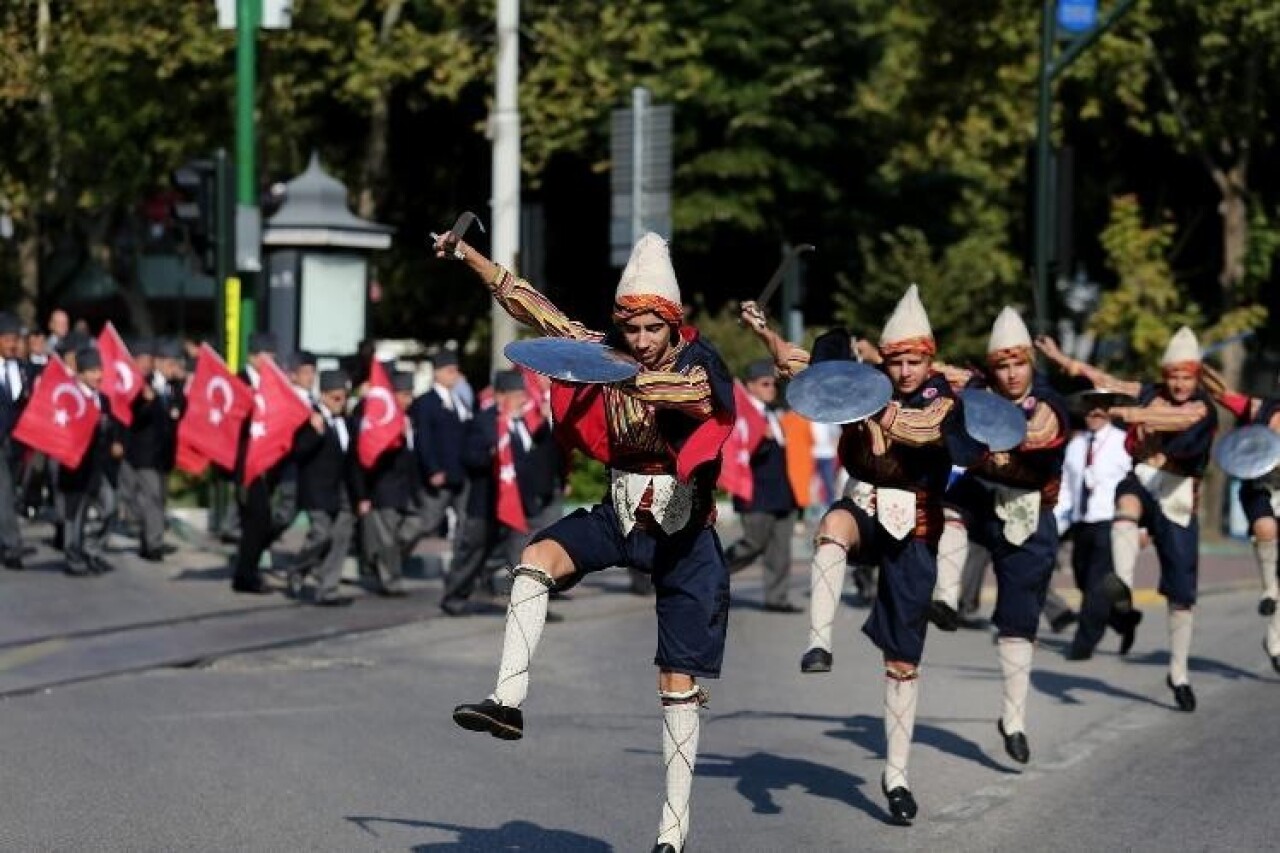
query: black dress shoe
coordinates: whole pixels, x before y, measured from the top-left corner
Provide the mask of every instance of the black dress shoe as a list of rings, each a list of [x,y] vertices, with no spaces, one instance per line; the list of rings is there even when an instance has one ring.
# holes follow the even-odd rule
[[[823,673],[832,671],[833,657],[832,653],[824,649],[814,647],[805,652],[801,659],[800,666],[802,673]]]
[[[242,583],[233,582],[232,587],[234,592],[247,594],[270,594],[273,590],[262,581]]]
[[[1196,698],[1194,692],[1189,684],[1174,685],[1170,677],[1167,677],[1167,684],[1173,692],[1176,704],[1179,710],[1190,714],[1196,710]]]
[[[354,599],[348,596],[335,595],[315,600],[316,606],[325,607],[340,607],[352,605]]]
[[[299,599],[302,597],[304,578],[304,574],[291,568],[286,572],[286,595],[292,599]]]
[[[1262,644],[1264,651],[1268,656],[1275,671],[1280,675],[1280,655],[1272,655],[1268,647],[1266,639],[1264,637]]]
[[[887,798],[891,817],[894,823],[901,825],[909,825],[918,813],[918,807],[910,790],[902,785],[891,790],[887,789],[883,775],[881,782],[882,791]]]
[[[409,593],[402,588],[393,588],[379,587],[376,592],[379,596],[389,598],[400,598],[407,597]]]
[[[3,564],[6,569],[14,571],[23,571],[25,567],[20,557],[4,557]]]
[[[1073,642],[1068,648],[1064,656],[1067,661],[1083,661],[1091,659],[1092,655],[1092,650],[1077,645]]]
[[[767,612],[789,614],[796,614],[804,612],[804,608],[789,602],[785,603],[767,603],[763,605],[763,610]]]
[[[935,600],[930,603],[928,618],[939,630],[946,632],[955,632],[959,626],[959,616],[956,610],[949,605],[941,601]]]
[[[89,556],[91,570],[98,574],[109,574],[115,570],[115,566],[104,558],[97,556]]]
[[[661,843],[654,846],[652,853],[678,853],[675,847],[666,843]]]
[[[140,549],[138,553],[139,558],[145,561],[156,563],[163,562],[163,556],[160,552],[144,549]]]
[[[1264,616],[1273,616],[1276,610],[1276,599],[1269,597],[1264,597],[1259,601],[1258,610],[1259,615]]]
[[[453,720],[462,728],[473,731],[490,733],[493,737],[505,740],[520,740],[523,733],[523,718],[521,709],[502,705],[491,699],[486,699],[480,703],[458,705],[453,712]]]
[[[1055,633],[1060,633],[1068,627],[1078,622],[1078,615],[1073,611],[1068,610],[1060,614],[1050,621],[1050,628]]]
[[[440,602],[440,609],[446,614],[452,617],[459,617],[469,615],[471,611],[468,603],[465,599],[447,598]]]
[[[1030,755],[1029,745],[1024,732],[1017,732],[1010,734],[1006,732],[1001,718],[998,722],[998,730],[1004,741],[1005,750],[1009,757],[1019,763],[1024,764],[1028,763]]]
[[[1123,624],[1120,630],[1121,642],[1119,649],[1119,655],[1126,655],[1132,648],[1136,639],[1136,629],[1143,619],[1143,613],[1139,610],[1131,610],[1125,614],[1120,614]]]
[[[95,574],[91,568],[87,565],[79,566],[72,566],[68,564],[63,568],[64,574],[74,577],[89,577]]]

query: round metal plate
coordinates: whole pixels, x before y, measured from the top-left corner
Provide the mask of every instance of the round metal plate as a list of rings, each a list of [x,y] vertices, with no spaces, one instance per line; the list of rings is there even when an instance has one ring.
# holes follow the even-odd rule
[[[858,362],[846,360],[823,361],[810,366],[788,383],[786,395],[789,404],[797,413],[816,422],[842,424],[863,420],[883,410],[892,397],[892,386],[887,376],[878,369]]]
[[[1132,406],[1137,405],[1137,399],[1129,395],[1103,389],[1097,389],[1078,392],[1070,396],[1068,401],[1072,411],[1080,413],[1086,413],[1094,408],[1108,409],[1113,407]]]
[[[601,343],[561,338],[538,338],[512,342],[503,349],[508,359],[537,373],[567,382],[589,384],[610,384],[624,381],[633,377],[639,372],[640,366],[633,358]]]
[[[1011,450],[1021,444],[1026,435],[1027,421],[1022,411],[1012,402],[990,391],[979,389],[965,389],[960,394],[963,406],[965,427],[969,435],[989,448],[993,453]]]
[[[1225,435],[1218,443],[1214,452],[1217,463],[1227,474],[1242,480],[1251,480],[1264,476],[1274,469],[1280,460],[1280,436],[1265,425],[1255,424],[1235,429]]]

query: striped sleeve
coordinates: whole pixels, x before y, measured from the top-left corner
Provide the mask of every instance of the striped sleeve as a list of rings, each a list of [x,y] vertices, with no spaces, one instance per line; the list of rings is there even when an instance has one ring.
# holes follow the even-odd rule
[[[628,395],[659,408],[676,410],[699,420],[704,420],[710,417],[714,410],[712,389],[705,367],[695,365],[683,371],[642,370],[635,378],[633,387],[624,389]]]
[[[1022,450],[1038,450],[1054,448],[1064,443],[1066,439],[1066,433],[1060,418],[1053,408],[1042,402],[1038,402],[1028,422],[1026,437],[1021,445]]]
[[[923,408],[905,408],[892,404],[881,420],[881,424],[891,438],[908,446],[923,446],[940,442],[942,438],[942,426],[955,404],[955,400],[948,397],[939,397]]]
[[[1142,389],[1142,382],[1121,379],[1113,376],[1098,368],[1083,362],[1076,362],[1079,374],[1084,376],[1092,382],[1095,388],[1108,390],[1134,397],[1140,396]]]
[[[498,304],[516,321],[533,328],[545,336],[591,341],[604,340],[605,334],[588,329],[581,323],[570,319],[555,305],[525,280],[518,277],[503,269],[497,283],[491,286],[491,291]]]
[[[1128,409],[1125,420],[1131,424],[1142,425],[1155,432],[1180,432],[1191,428],[1208,415],[1206,404],[1200,401],[1193,401],[1179,406],[1157,405]]]

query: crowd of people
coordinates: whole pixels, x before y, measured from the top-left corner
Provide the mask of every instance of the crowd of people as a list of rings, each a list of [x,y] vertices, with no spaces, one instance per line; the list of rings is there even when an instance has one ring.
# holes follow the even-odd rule
[[[928,625],[949,632],[973,623],[986,566],[995,576],[994,626],[1001,688],[995,727],[1011,760],[1029,762],[1029,691],[1039,625],[1077,628],[1065,656],[1087,661],[1110,628],[1128,652],[1143,616],[1133,601],[1135,565],[1144,544],[1154,544],[1168,613],[1169,687],[1180,711],[1197,708],[1188,672],[1197,590],[1200,492],[1221,405],[1242,421],[1280,429],[1280,403],[1235,393],[1205,364],[1192,330],[1181,328],[1168,345],[1155,383],[1121,379],[1068,356],[1048,337],[1033,338],[1017,310],[1007,307],[994,319],[984,364],[965,368],[945,363],[916,288],[908,288],[874,345],[833,328],[807,350],[775,333],[760,305],[743,303],[741,318],[768,354],[734,378],[710,342],[689,326],[665,241],[647,234],[635,247],[613,297],[613,328],[597,332],[567,317],[535,287],[449,233],[436,237],[437,256],[467,265],[505,311],[543,336],[611,346],[635,359],[637,373],[622,382],[582,384],[545,378],[527,370],[499,370],[481,393],[473,393],[449,349],[434,356],[431,386],[415,396],[413,375],[367,354],[351,371],[325,369],[307,352],[280,353],[270,333],[252,336],[246,366],[235,377],[207,346],[192,353],[175,341],[121,343],[141,381],[122,418],[118,357],[105,329],[97,344],[55,315],[48,336],[26,333],[11,316],[0,315],[0,424],[10,465],[0,466],[0,539],[7,568],[23,567],[18,518],[47,496],[71,576],[108,572],[103,545],[121,502],[140,528],[138,556],[163,561],[165,481],[174,466],[196,473],[214,465],[235,487],[239,524],[232,588],[245,595],[274,591],[260,570],[264,553],[300,511],[310,520],[305,541],[285,573],[288,594],[325,607],[352,603],[339,589],[343,563],[353,548],[378,595],[404,596],[404,560],[421,537],[450,527],[454,548],[439,607],[450,616],[465,615],[495,560],[511,570],[504,639],[493,693],[453,711],[458,726],[505,740],[522,738],[531,669],[553,597],[596,571],[621,566],[648,578],[656,603],[658,692],[666,786],[654,853],[679,853],[687,839],[705,679],[718,678],[726,644],[731,573],[762,564],[766,612],[804,613],[791,598],[792,535],[815,494],[827,508],[815,528],[801,673],[829,673],[835,661],[835,618],[851,565],[865,571],[871,600],[863,631],[883,655],[886,755],[881,784],[893,820],[909,824],[919,812],[908,771]],[[780,407],[779,384],[825,361],[867,362],[889,379],[891,399],[880,411],[842,426],[811,423]],[[79,464],[58,461],[22,444],[24,412],[40,372],[56,362],[73,375],[95,422]],[[1242,489],[1262,579],[1266,653],[1280,672],[1280,614],[1277,610],[1277,485],[1270,474]],[[1018,412],[1025,429],[1016,447],[993,451],[965,421],[964,393],[983,388]],[[576,451],[607,466],[606,497],[565,515],[565,463]],[[717,537],[717,486],[731,493],[743,535],[726,549]],[[1058,565],[1069,566],[1082,599],[1078,612],[1052,597],[1051,578]],[[1037,353],[1085,388],[1068,398],[1035,365]]]

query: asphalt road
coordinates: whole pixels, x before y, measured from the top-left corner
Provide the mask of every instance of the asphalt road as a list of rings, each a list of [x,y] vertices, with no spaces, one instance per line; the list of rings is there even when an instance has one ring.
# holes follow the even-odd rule
[[[422,619],[401,627],[68,684],[0,701],[0,850],[256,850],[573,851],[650,850],[660,806],[660,719],[651,660],[655,637],[651,604],[621,591],[626,576],[615,571],[554,607],[567,621],[549,626],[535,665],[524,740],[514,744],[460,731],[449,720],[454,703],[481,699],[491,688],[501,641],[501,617],[435,618],[433,596],[419,595]],[[1276,846],[1280,817],[1271,805],[1280,683],[1259,647],[1262,627],[1252,591],[1224,591],[1202,599],[1192,664],[1201,709],[1192,716],[1174,711],[1164,681],[1165,616],[1152,606],[1130,659],[1115,657],[1113,637],[1090,663],[1067,663],[1060,654],[1066,639],[1046,635],[1037,658],[1029,715],[1032,763],[1023,769],[1004,757],[994,723],[1000,704],[999,668],[989,634],[978,631],[930,635],[911,772],[922,815],[911,829],[888,825],[877,783],[882,764],[881,687],[877,654],[858,630],[865,612],[843,606],[837,624],[836,671],[824,677],[798,673],[807,619],[761,612],[755,570],[737,577],[725,677],[712,685],[694,794],[690,851],[929,850],[1264,849]]]

